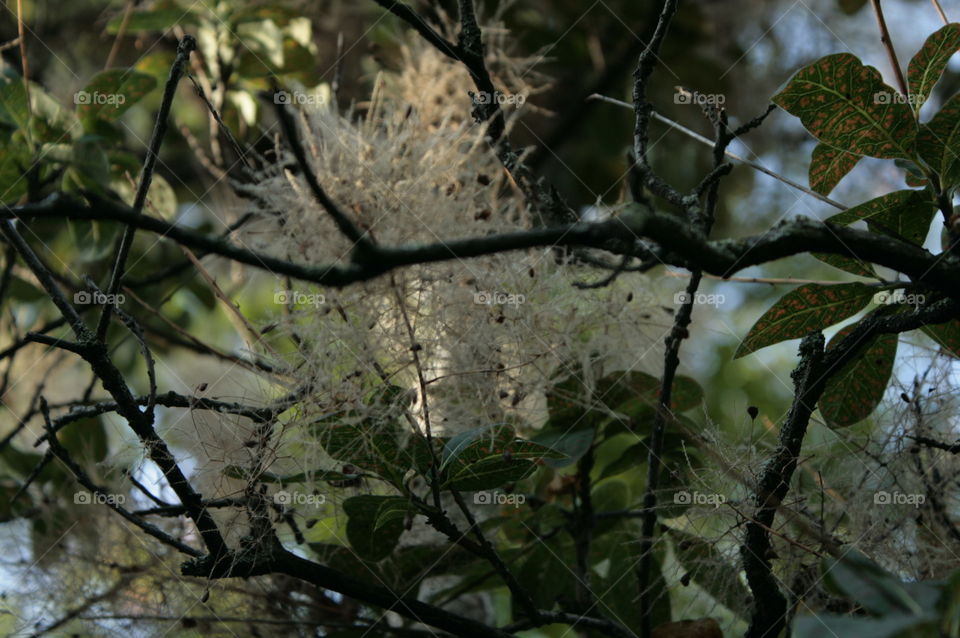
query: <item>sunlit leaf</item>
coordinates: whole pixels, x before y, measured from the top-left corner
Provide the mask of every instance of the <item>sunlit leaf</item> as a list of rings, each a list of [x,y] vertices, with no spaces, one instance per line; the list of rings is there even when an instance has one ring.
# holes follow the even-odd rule
[[[183,25],[190,25],[197,24],[198,19],[194,12],[175,7],[173,7],[131,12],[125,28],[129,32],[152,31],[164,31],[178,24]],[[124,19],[124,14],[120,13],[112,18],[107,25],[107,33],[117,34]]]

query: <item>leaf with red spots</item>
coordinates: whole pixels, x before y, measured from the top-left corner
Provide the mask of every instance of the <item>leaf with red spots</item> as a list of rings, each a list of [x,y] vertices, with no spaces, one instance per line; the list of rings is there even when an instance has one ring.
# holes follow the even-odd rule
[[[118,68],[101,72],[91,79],[85,88],[74,95],[74,101],[77,105],[77,115],[84,122],[86,130],[92,130],[93,122],[97,119],[108,121],[115,121],[134,104],[148,94],[156,87],[157,81],[153,76],[132,69]]]
[[[738,358],[767,346],[784,341],[802,337],[811,332],[823,329],[855,314],[865,307],[872,297],[876,289],[859,283],[833,285],[807,284],[788,293],[775,303],[752,327],[733,357]]]
[[[857,57],[847,52],[823,57],[794,75],[784,90],[773,97],[774,103],[799,118],[807,130],[822,142],[854,154],[883,158],[911,158],[916,134],[916,123],[909,107],[895,90],[883,83],[880,73],[875,68],[863,65]]]
[[[895,164],[905,172],[904,178],[906,185],[912,188],[922,188],[926,186],[929,181],[917,164],[913,162],[901,159],[896,159]],[[921,129],[918,135],[917,142],[919,151],[920,140],[923,133],[923,125],[921,125]]]
[[[925,191],[913,190],[899,190],[867,201],[830,217],[825,221],[841,225],[847,225],[859,221],[866,221],[871,231],[906,240],[918,246],[926,239],[932,219],[936,212],[936,205]]]
[[[925,191],[901,190],[878,197],[846,210],[824,221],[845,226],[858,221],[866,221],[871,231],[906,240],[920,246],[927,236],[930,224],[936,212],[936,207]],[[814,257],[837,268],[862,276],[875,277],[875,273],[871,265],[856,259],[838,255],[813,253]]]
[[[846,427],[862,421],[873,412],[882,399],[892,373],[898,342],[898,334],[884,334],[873,338],[865,349],[844,367],[832,374],[820,399],[819,406],[821,414],[831,427]],[[843,328],[829,341],[828,350],[835,345],[855,328],[857,323]]]
[[[933,325],[928,325],[923,327],[923,331],[936,342],[937,345],[950,355],[960,358],[960,320],[955,320],[944,323]]]
[[[819,253],[812,253],[813,256],[819,260],[841,270],[861,277],[876,278],[878,277],[872,265],[872,264],[842,255]]]
[[[914,111],[918,113],[930,95],[934,86],[940,78],[951,56],[960,49],[960,24],[950,23],[929,36],[923,46],[909,63],[907,76],[908,86]]]
[[[834,189],[841,179],[853,169],[862,157],[820,142],[814,149],[809,168],[809,180],[810,188],[820,194],[826,196]]]
[[[917,150],[920,156],[940,177],[942,183],[946,188],[960,183],[960,94],[952,96],[928,123],[921,125],[917,140]]]

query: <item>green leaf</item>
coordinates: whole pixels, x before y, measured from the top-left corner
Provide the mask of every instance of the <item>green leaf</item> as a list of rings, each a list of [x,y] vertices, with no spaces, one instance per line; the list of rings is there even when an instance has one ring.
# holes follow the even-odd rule
[[[461,491],[474,491],[491,489],[526,478],[536,469],[536,465],[528,460],[515,459],[507,460],[501,456],[484,458],[472,464],[455,467],[449,472],[447,481],[442,485],[442,489],[453,489]]]
[[[923,327],[923,331],[941,347],[943,351],[955,357],[960,357],[960,320],[955,319],[944,323],[932,324]]]
[[[464,447],[458,444],[445,465],[445,481],[442,488],[469,491],[490,489],[525,478],[537,468],[533,461],[545,458],[563,458],[563,454],[537,443],[517,439],[512,426],[499,424],[478,435],[471,431],[472,438]]]
[[[872,638],[933,638],[942,635],[938,629],[936,619],[930,616],[922,617],[912,615],[894,614],[886,615],[880,618],[842,616],[819,613],[815,615],[797,617],[793,627],[792,638],[821,638],[825,636],[868,636]]]
[[[826,196],[834,189],[841,179],[853,169],[862,157],[820,142],[813,151],[809,171],[809,184],[811,189],[820,194]]]
[[[97,74],[82,91],[77,92],[74,96],[74,100],[77,105],[77,113],[88,130],[95,119],[110,121],[116,120],[132,106],[155,88],[157,83],[153,76],[131,69],[111,69]]]
[[[169,182],[160,175],[154,174],[149,188],[144,212],[150,215],[171,221],[176,217],[178,201],[175,193]],[[115,176],[110,182],[110,186],[128,206],[133,206],[136,194],[136,189],[126,174]],[[134,173],[132,178],[136,181],[138,173]]]
[[[936,206],[925,191],[911,190],[899,190],[867,201],[828,218],[824,221],[840,225],[848,225],[857,221],[866,221],[871,231],[906,240],[917,245],[922,245],[927,236],[930,224],[936,212]]]
[[[641,622],[640,610],[638,602],[639,595],[635,587],[636,567],[640,559],[640,546],[631,530],[618,530],[597,540],[593,545],[590,558],[593,572],[601,572],[593,579],[599,581],[596,586],[591,587],[597,598],[597,607],[603,616],[614,619],[626,625],[631,632],[638,632]],[[665,559],[665,543],[656,543],[652,551],[653,559],[650,563],[650,590],[652,594],[651,624],[655,627],[671,620],[671,595],[661,569]]]
[[[591,489],[591,498],[593,506],[595,512],[613,512],[628,509],[630,504],[630,490],[626,481],[616,478],[612,478],[598,483]],[[615,518],[603,518],[595,522],[593,533],[595,538],[620,526],[623,520]]]
[[[290,8],[278,6],[254,6],[240,8],[230,15],[229,22],[234,26],[244,22],[269,20],[281,26],[286,24],[291,20],[300,16],[300,13]]]
[[[628,447],[613,461],[604,467],[599,476],[598,481],[619,474],[635,467],[646,461],[649,451],[649,445],[644,442],[640,442]]]
[[[806,284],[786,294],[771,307],[752,327],[736,351],[733,358],[738,358],[775,343],[802,337],[813,331],[823,329],[855,314],[864,308],[871,300],[876,289],[859,283],[826,286],[818,284]]]
[[[317,431],[321,444],[331,457],[345,463],[349,463],[378,475],[397,485],[412,464],[409,454],[400,448],[399,441],[400,430],[395,423],[380,423],[369,419],[358,423],[342,422],[330,424],[315,422],[310,426]]]
[[[47,298],[47,293],[32,282],[11,273],[8,285],[8,293],[12,299],[21,302],[34,302]]]
[[[537,607],[544,609],[551,609],[560,597],[571,598],[574,594],[574,582],[571,576],[570,567],[575,559],[571,544],[559,538],[552,538],[537,543],[516,571],[516,577],[521,586],[530,593]]]
[[[954,320],[944,323],[924,326],[923,331],[930,337],[945,351],[955,357],[960,357],[960,320]]]
[[[907,81],[914,111],[918,113],[930,95],[934,86],[940,78],[951,56],[960,49],[960,24],[952,23],[946,25],[928,37],[923,46],[911,60],[908,66]]]
[[[581,458],[590,448],[593,443],[596,431],[591,429],[562,432],[543,431],[534,436],[532,441],[562,454],[565,458],[545,459],[546,463],[551,467],[558,468],[569,466]]]
[[[12,140],[8,142],[0,142],[0,203],[15,204],[27,192],[27,180],[24,176],[24,172],[33,163],[27,146]]]
[[[9,442],[0,452],[0,466],[11,471],[17,475],[26,478],[42,460],[43,456],[42,454],[31,452],[22,452]]]
[[[335,483],[354,480],[361,477],[361,474],[346,474],[341,472],[329,470],[320,470],[312,472],[303,472],[291,475],[282,476],[269,472],[263,472],[256,477],[259,482],[282,485],[294,483],[301,483],[319,481],[325,481],[329,483]],[[224,474],[229,477],[241,480],[249,480],[252,476],[250,470],[242,466],[231,465],[224,468]]]
[[[6,67],[0,75],[0,122],[8,124],[20,130],[27,131],[29,127],[30,115],[25,88],[21,77],[11,68]]]
[[[900,580],[857,551],[851,550],[838,559],[825,559],[822,565],[825,583],[831,588],[853,599],[871,613],[886,615],[899,613],[906,614],[922,614],[922,608],[910,595]]]
[[[104,460],[108,453],[108,446],[107,433],[101,418],[83,419],[70,425],[58,433],[58,438],[63,446],[75,460],[98,463]]]
[[[284,67],[284,36],[277,24],[270,20],[241,22],[237,27],[236,34],[241,41],[242,47],[258,61],[268,68],[274,68],[278,69]]]
[[[178,24],[183,25],[194,25],[198,23],[197,15],[190,11],[175,7],[162,8],[146,11],[132,11],[126,26],[127,32],[156,31],[164,31]],[[124,17],[122,13],[110,19],[107,25],[107,32],[111,34],[118,33]]]
[[[473,444],[485,436],[489,438],[492,446],[497,433],[502,428],[503,424],[488,424],[473,428],[451,437],[444,446],[439,469],[442,471],[450,463],[456,459]],[[511,436],[513,431],[510,428]]]
[[[80,139],[76,140],[72,147],[72,161],[66,176],[80,188],[97,191],[104,189],[110,182],[110,170],[108,158],[101,145],[99,137],[91,135],[83,135]]]
[[[835,372],[829,380],[819,402],[820,412],[831,427],[845,427],[855,424],[869,416],[875,409],[882,399],[892,372],[898,344],[898,334],[885,334],[874,338],[864,351],[840,370]],[[853,324],[842,329],[829,341],[828,349],[836,345],[855,328],[857,324]]]
[[[646,414],[658,401],[661,382],[658,378],[640,371],[615,371],[598,380],[592,392],[575,374],[551,387],[547,393],[547,401],[550,418],[549,428],[567,431],[572,428],[583,429],[597,426],[614,412],[636,419]],[[675,412],[682,412],[696,407],[702,402],[703,392],[698,383],[690,377],[679,375],[675,378],[671,396],[671,409]]]
[[[902,190],[886,194],[850,208],[824,221],[841,225],[848,225],[857,221],[866,221],[870,230],[906,240],[918,245],[922,244],[926,237],[931,222],[937,210],[925,191]],[[825,263],[860,276],[877,277],[872,265],[846,256],[820,253],[813,253],[814,257]]]
[[[906,172],[904,177],[906,185],[912,188],[922,188],[926,186],[929,181],[917,164],[911,161],[900,159],[894,161],[897,166]],[[918,134],[918,149],[923,135],[923,125],[921,125],[921,130]]]
[[[843,255],[815,253],[811,253],[815,258],[829,265],[849,273],[859,276],[871,278],[877,278],[878,276],[872,265]]]
[[[786,88],[773,98],[774,103],[799,118],[806,129],[820,141],[851,153],[881,158],[911,158],[913,145],[916,135],[916,124],[911,111],[902,101],[895,90],[883,83],[880,73],[875,68],[863,65],[857,57],[847,52],[827,56],[802,69],[791,79]]]
[[[404,530],[404,520],[411,508],[406,498],[385,496],[362,495],[343,500],[342,506],[348,517],[347,526],[347,536],[351,546],[358,555],[365,560],[379,561],[391,554]]]
[[[953,187],[960,183],[960,93],[950,98],[928,123],[921,125],[917,140],[917,150],[921,158],[939,175],[944,186]]]
[[[739,569],[736,558],[725,556],[717,550],[715,544],[695,535],[672,528],[665,528],[673,541],[677,559],[687,573],[692,575],[694,582],[733,612],[742,618],[748,618],[750,594],[739,578]]]
[[[67,226],[73,245],[77,247],[77,258],[83,263],[92,263],[100,260],[112,254],[116,239],[121,229],[117,222],[102,221],[68,220]]]

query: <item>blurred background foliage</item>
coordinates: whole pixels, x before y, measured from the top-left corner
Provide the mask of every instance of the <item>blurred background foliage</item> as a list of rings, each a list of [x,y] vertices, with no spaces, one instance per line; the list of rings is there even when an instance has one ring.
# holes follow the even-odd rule
[[[333,93],[340,107],[364,113],[379,70],[400,65],[398,50],[405,26],[371,2],[284,0],[157,0],[153,2],[28,0],[23,3],[31,85],[24,90],[18,46],[4,46],[0,99],[0,191],[4,205],[37,200],[56,190],[102,190],[130,202],[179,35],[193,33],[201,46],[189,69],[238,142],[270,157],[277,133],[267,92],[273,82]],[[659,13],[660,2],[525,0],[509,3],[486,2],[481,12],[499,11],[514,51],[543,56],[537,70],[553,80],[511,132],[515,145],[528,148],[527,163],[551,180],[574,207],[613,206],[625,201],[626,154],[632,143],[633,118],[630,110],[586,98],[595,93],[629,101],[633,68]],[[684,2],[667,38],[649,95],[657,111],[706,136],[711,131],[697,106],[675,103],[677,85],[721,96],[734,124],[763,113],[774,93],[799,66],[830,53],[850,50],[891,78],[873,19],[862,0],[812,0],[806,3],[699,0]],[[708,282],[705,291],[724,295],[724,304],[696,309],[693,336],[681,353],[682,371],[706,388],[704,410],[689,416],[764,445],[773,443],[773,426],[790,407],[794,341],[736,361],[731,357],[746,329],[788,287],[772,284]],[[170,132],[162,149],[148,212],[210,233],[221,233],[250,207],[228,184],[246,180],[229,136],[211,118],[189,79],[182,81],[174,104]],[[190,356],[191,334],[216,347],[223,360],[247,358],[230,316],[176,246],[141,232],[130,264],[129,285],[143,303],[134,311],[152,337],[158,356]],[[785,215],[828,216],[830,207],[740,165],[723,183],[715,237],[734,237],[761,231]],[[41,256],[56,265],[68,289],[79,290],[83,275],[101,282],[109,271],[111,248],[120,229],[115,223],[34,222],[35,244],[49,247]],[[731,149],[803,184],[813,141],[794,118],[779,112]],[[658,122],[651,128],[651,154],[657,171],[679,188],[691,188],[710,167],[709,149]],[[14,272],[8,288],[17,308],[3,318],[3,349],[25,332],[47,326],[58,317],[42,293]],[[906,60],[940,23],[927,2],[920,0],[886,1],[894,41]],[[865,160],[831,197],[850,205],[904,186],[902,174],[883,163]],[[807,256],[742,272],[746,276],[841,281],[848,276]],[[124,436],[103,416],[92,440],[65,442],[79,457],[102,462],[108,436]],[[32,526],[34,556],[41,555],[79,515],[65,512],[61,521],[40,520]],[[121,91],[128,100],[119,110],[75,103],[77,91]],[[130,380],[145,378],[135,342],[120,340],[115,356]],[[7,1],[0,15],[0,45],[17,38],[16,2]],[[455,0],[412,3],[439,23],[456,14]],[[243,312],[255,320],[268,316],[268,295],[242,295]],[[952,64],[932,101],[936,106],[960,87],[960,75]],[[38,459],[8,446],[4,462],[27,473]],[[13,390],[2,398],[12,417],[32,400]],[[89,371],[67,363],[63,373],[81,388],[90,383]],[[683,284],[682,276],[663,275],[662,304]],[[51,465],[42,479],[52,491],[68,477]],[[827,429],[814,427],[811,436],[816,445],[837,443]],[[896,374],[907,380],[915,373],[906,353]],[[172,267],[179,276],[155,282]],[[127,69],[120,80],[106,69]],[[759,418],[748,416],[748,406],[758,407]]]
[[[33,101],[51,114],[33,140],[6,139],[0,175],[7,177],[5,203],[24,197],[30,179],[17,179],[14,167],[41,153],[44,157],[34,188],[79,188],[109,175],[106,184],[129,199],[138,173],[179,32],[197,34],[202,55],[194,57],[192,70],[240,143],[269,152],[275,135],[269,106],[261,96],[275,76],[284,86],[296,81],[308,88],[339,80],[337,102],[363,111],[379,69],[398,66],[399,37],[405,28],[371,2],[211,2],[101,2],[79,0],[72,2],[24,2]],[[513,129],[516,144],[529,148],[528,163],[549,178],[575,207],[624,202],[626,153],[631,144],[632,114],[624,108],[585,99],[595,92],[628,101],[635,60],[654,24],[660,3],[512,2],[500,9],[515,50],[543,55],[538,69],[554,80],[551,89],[530,100],[534,107]],[[711,133],[697,106],[674,103],[676,85],[723,96],[733,122],[742,122],[764,111],[770,96],[799,66],[820,55],[847,49],[890,74],[864,2],[822,0],[796,6],[788,2],[684,2],[667,41],[650,95],[659,112],[702,134]],[[219,231],[239,216],[243,206],[211,163],[236,168],[237,158],[186,80],[174,105],[172,131],[162,149],[158,188],[169,190],[163,197],[151,192],[156,212],[204,230]],[[766,371],[747,361],[732,362],[729,356],[743,330],[782,289],[767,285],[715,285],[730,302],[695,325],[716,348],[698,348],[695,371],[722,385],[735,378],[728,392],[711,393],[710,416],[733,427],[744,427],[746,405],[758,405],[762,414],[777,415],[785,409],[789,384],[768,384]],[[725,181],[715,237],[759,232],[784,215],[827,216],[830,208],[742,165]],[[813,140],[787,114],[777,113],[733,150],[802,183]],[[76,131],[74,93],[87,87],[106,67],[132,68],[156,81],[154,87],[116,118],[94,118]],[[69,264],[77,260],[96,281],[101,278],[116,229],[73,223],[40,225],[39,237]],[[651,152],[659,172],[679,187],[691,187],[709,167],[709,149],[662,124],[653,123]],[[181,280],[143,289],[153,300],[170,298],[185,329],[215,308],[210,291],[185,268]],[[916,0],[887,3],[897,45],[907,58],[938,23],[926,3]],[[864,160],[833,196],[844,203],[856,202],[902,186],[901,176],[887,166]],[[176,247],[141,236],[140,259],[132,267],[134,282],[182,260]],[[744,274],[836,280],[842,274],[809,258],[799,258]],[[20,68],[17,46],[3,50],[8,90],[13,93]],[[16,38],[15,6],[10,3],[0,24],[0,42]],[[792,357],[792,345],[763,356],[783,380],[787,368],[775,364]],[[419,6],[427,16],[455,15],[455,3],[448,0]],[[952,68],[938,90],[949,95],[960,83]],[[339,36],[344,56],[336,62]]]

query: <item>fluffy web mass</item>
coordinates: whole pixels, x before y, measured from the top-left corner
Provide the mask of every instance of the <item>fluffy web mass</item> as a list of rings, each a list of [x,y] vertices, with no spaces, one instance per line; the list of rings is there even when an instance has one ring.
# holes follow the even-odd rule
[[[264,353],[306,389],[271,440],[267,462],[259,467],[279,476],[306,474],[303,489],[325,495],[324,508],[296,508],[297,519],[308,524],[307,540],[344,542],[336,501],[361,493],[384,493],[382,485],[366,481],[349,489],[330,490],[323,472],[349,470],[330,458],[324,448],[324,419],[337,413],[339,422],[359,422],[386,409],[375,389],[387,385],[400,387],[407,405],[403,422],[408,431],[447,436],[493,423],[509,423],[527,437],[546,421],[546,390],[575,371],[588,386],[612,371],[642,370],[659,376],[661,343],[671,317],[658,305],[654,284],[642,275],[619,278],[609,286],[585,292],[572,284],[599,276],[552,248],[410,267],[337,291],[277,280],[274,294],[287,295],[268,321],[271,347]],[[521,193],[498,161],[484,136],[486,129],[470,120],[469,78],[463,70],[427,46],[415,41],[403,47],[403,70],[378,76],[370,101],[343,115],[325,104],[303,110],[299,115],[300,136],[312,167],[330,198],[376,241],[386,246],[434,242],[530,228],[532,222]],[[281,161],[265,170],[251,194],[266,208],[282,212],[250,226],[241,237],[244,244],[304,264],[346,264],[352,246],[316,202],[291,158],[279,150]],[[529,61],[509,59],[495,53],[496,84],[519,96],[533,95],[539,88]],[[405,543],[431,538],[435,532],[415,529],[404,534]],[[249,452],[238,448],[235,460],[250,466]],[[508,105],[508,123],[521,111]]]

